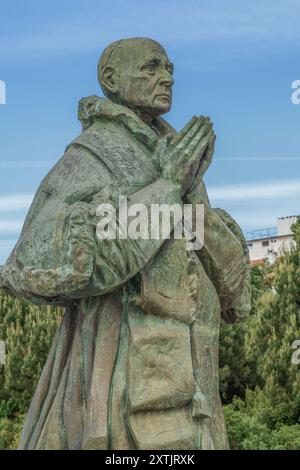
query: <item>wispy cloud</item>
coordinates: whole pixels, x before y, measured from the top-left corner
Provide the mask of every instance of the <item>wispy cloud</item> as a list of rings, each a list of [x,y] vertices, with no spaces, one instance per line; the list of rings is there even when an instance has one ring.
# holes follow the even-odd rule
[[[0,240],[0,257],[2,257],[6,258],[9,254],[13,248],[16,242],[16,240]],[[0,260],[0,265],[1,263],[1,258]]]
[[[269,181],[245,184],[208,187],[208,191],[213,207],[223,207],[238,223],[245,232],[255,229],[276,226],[277,218],[284,216],[300,214],[300,180],[292,180],[290,181]]]
[[[27,31],[15,24],[13,19],[8,19],[1,41],[6,46],[1,48],[1,56],[42,54],[61,53],[74,51],[99,49],[106,43],[117,38],[135,36],[153,36],[167,42],[187,42],[205,40],[247,38],[256,41],[263,38],[267,40],[275,37],[277,40],[296,39],[300,37],[299,23],[300,13],[300,3],[295,0],[253,0],[249,2],[240,2],[236,0],[188,0],[181,2],[171,0],[159,1],[133,0],[129,2],[118,1],[106,2],[97,0],[89,2],[88,6],[82,7],[82,3],[72,2],[72,8],[59,8],[59,16],[53,17],[42,16],[32,29]]]
[[[0,235],[5,234],[19,234],[23,225],[24,221],[18,220],[3,220],[5,221],[0,221]]]
[[[225,208],[237,221],[245,231],[263,227],[272,226],[276,225],[276,221],[277,217],[288,215],[296,215],[300,213],[300,207],[298,202],[300,199],[300,179],[295,179],[290,181],[269,181],[257,183],[208,187],[208,192],[213,205]],[[24,211],[28,209],[33,199],[33,194],[13,194],[0,196],[0,213],[7,214],[4,220],[0,218],[0,237],[9,234],[15,237],[19,235],[23,224],[23,220],[9,220],[8,215],[17,211]],[[0,240],[0,256],[8,256],[14,242],[10,242],[6,240]]]
[[[271,227],[275,227],[277,222],[277,218],[280,217],[278,213],[270,211],[262,211],[252,210],[252,212],[232,211],[230,215],[235,219],[238,224],[242,227],[245,232],[250,230],[266,228]]]
[[[28,209],[31,203],[33,198],[33,194],[11,194],[13,195],[0,196],[0,212],[8,212],[24,210]]]
[[[3,169],[17,169],[38,168],[48,168],[52,166],[55,162],[48,160],[14,160],[16,161],[10,160],[6,161],[2,160],[0,160],[0,168]]]
[[[209,188],[209,195],[211,199],[221,201],[234,201],[253,200],[278,199],[297,197],[300,197],[300,180],[292,180],[290,181],[282,181],[264,182],[249,184],[234,185],[230,186],[212,187]]]
[[[257,199],[263,200],[268,199],[285,199],[300,196],[300,180],[290,180],[288,181],[278,181],[243,184],[219,186],[213,186],[208,188],[210,198],[216,201],[241,201]],[[23,210],[27,210],[32,202],[34,195],[32,194],[11,194],[13,195],[0,196],[0,212],[9,212]]]

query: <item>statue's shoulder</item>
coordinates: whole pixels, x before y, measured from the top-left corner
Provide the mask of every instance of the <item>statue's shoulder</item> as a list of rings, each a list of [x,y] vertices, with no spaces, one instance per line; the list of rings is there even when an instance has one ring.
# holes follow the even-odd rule
[[[97,149],[98,152],[105,148],[114,148],[119,145],[120,142],[131,140],[131,137],[123,126],[119,123],[115,121],[103,118],[100,118],[95,120],[91,126],[83,130],[66,148],[66,152],[70,149],[79,146],[90,149]]]
[[[156,146],[157,138],[154,131],[147,126],[131,111],[125,107],[116,105],[107,100],[96,97],[90,97],[80,100],[78,116],[83,128],[82,132],[72,141],[68,144],[63,155],[45,177],[40,186],[38,194],[44,193],[51,194],[54,200],[56,196],[61,200],[78,190],[85,190],[88,186],[101,185],[106,186],[116,180],[120,181],[129,176],[138,175],[138,179],[144,179],[143,175],[148,173],[152,175],[153,171],[149,157],[149,152],[151,153]],[[161,126],[168,126],[168,133],[171,128],[165,121],[161,120]]]
[[[97,150],[92,148],[95,144],[95,131],[98,135],[102,135],[101,128],[103,126],[95,125],[93,129],[89,128],[82,133],[67,146],[63,154],[41,181],[37,190],[29,212],[29,218],[46,205],[50,205],[56,207],[58,203],[76,199],[74,195],[87,194],[97,192],[99,188],[107,186],[111,184],[113,178],[111,173],[101,158],[100,146],[97,143]]]

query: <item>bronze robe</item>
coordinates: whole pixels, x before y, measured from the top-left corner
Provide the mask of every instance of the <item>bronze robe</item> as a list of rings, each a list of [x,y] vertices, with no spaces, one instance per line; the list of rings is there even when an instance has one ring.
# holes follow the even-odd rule
[[[61,304],[65,306],[65,314],[55,337],[27,416],[20,443],[19,449],[226,449],[228,445],[219,392],[218,361],[218,338],[221,312],[226,321],[235,321],[247,314],[250,308],[248,258],[244,238],[236,223],[223,211],[211,208],[202,181],[196,181],[184,202],[177,186],[162,178],[153,158],[159,139],[167,134],[176,132],[162,119],[157,119],[155,130],[148,127],[129,109],[95,96],[80,101],[79,116],[83,124],[83,133],[68,146],[63,156],[41,183],[28,214],[18,242],[0,273],[0,287],[18,297],[37,303]],[[99,240],[95,233],[97,221],[96,208],[102,201],[117,204],[119,195],[127,195],[130,203],[166,203],[205,202],[205,232],[204,247],[198,251],[187,251],[184,239],[152,240]]]

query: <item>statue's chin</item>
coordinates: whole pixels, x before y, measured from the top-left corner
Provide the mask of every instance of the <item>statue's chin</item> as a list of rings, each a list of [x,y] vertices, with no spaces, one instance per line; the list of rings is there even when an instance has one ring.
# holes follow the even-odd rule
[[[154,111],[157,117],[158,115],[164,114],[170,111],[171,107],[171,103],[169,102],[167,103],[163,103],[159,105],[156,106]]]
[[[159,103],[155,104],[155,106],[139,106],[132,104],[125,104],[125,107],[126,106],[135,112],[139,115],[144,115],[151,116],[155,118],[170,111],[171,106],[171,102],[163,103]]]

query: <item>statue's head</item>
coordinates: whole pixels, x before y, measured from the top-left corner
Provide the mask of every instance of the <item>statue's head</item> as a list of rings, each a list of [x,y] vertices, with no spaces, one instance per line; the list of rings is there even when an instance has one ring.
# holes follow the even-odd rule
[[[112,43],[105,49],[100,58],[98,66],[98,76],[101,87],[105,95],[110,99],[116,103],[124,105],[143,115],[151,117],[156,117],[170,110],[172,102],[172,88],[174,81],[172,76],[173,72],[173,66],[169,60],[166,52],[160,44],[153,40],[145,38],[131,38],[117,41]]]

